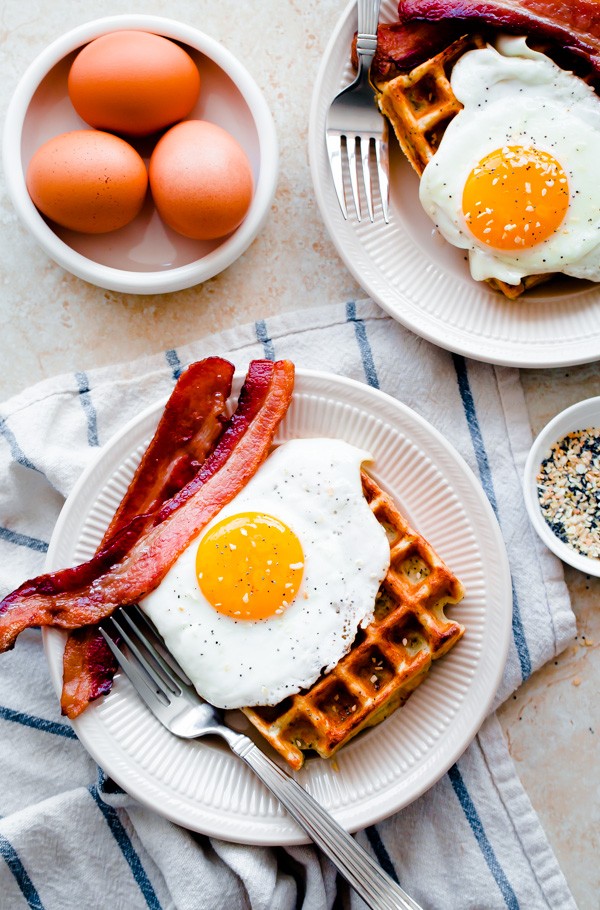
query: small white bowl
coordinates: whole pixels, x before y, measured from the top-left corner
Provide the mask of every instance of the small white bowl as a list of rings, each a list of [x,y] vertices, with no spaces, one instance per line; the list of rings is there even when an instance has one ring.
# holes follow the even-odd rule
[[[228,50],[207,35],[183,23],[161,17],[141,15],[126,15],[101,18],[84,24],[58,38],[35,59],[23,75],[10,102],[4,128],[3,159],[7,188],[17,213],[47,254],[66,270],[98,286],[127,293],[152,294],[175,291],[201,283],[226,268],[244,252],[260,231],[269,213],[276,186],[278,169],[278,144],[273,119],[261,91],[248,71]],[[207,119],[225,128],[239,141],[249,157],[255,180],[255,192],[247,217],[231,235],[211,242],[186,239],[163,224],[150,199],[136,219],[125,227],[105,235],[87,235],[65,230],[47,221],[34,206],[26,189],[25,174],[34,151],[49,138],[71,129],[90,129],[75,112],[68,97],[67,79],[70,66],[78,50],[96,37],[122,29],[143,30],[156,33],[181,43],[199,66],[202,82],[200,97],[188,119]],[[149,157],[138,144],[142,157]]]
[[[527,458],[524,474],[524,494],[526,507],[533,526],[544,543],[563,561],[586,574],[600,576],[600,559],[585,556],[559,539],[553,532],[544,517],[539,503],[536,480],[539,468],[543,460],[549,456],[553,444],[572,432],[600,426],[600,396],[581,401],[561,412],[548,423],[535,439]]]

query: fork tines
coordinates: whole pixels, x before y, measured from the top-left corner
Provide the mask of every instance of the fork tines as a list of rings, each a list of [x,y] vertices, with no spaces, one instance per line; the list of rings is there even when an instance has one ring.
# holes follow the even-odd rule
[[[357,219],[360,223],[362,217],[357,162],[357,150],[361,160],[363,185],[370,221],[374,223],[374,211],[371,169],[373,153],[380,198],[385,222],[389,222],[388,204],[389,188],[389,171],[387,138],[383,135],[350,135],[336,129],[328,128],[326,132],[327,150],[336,193],[344,218],[348,219],[348,213],[344,183],[344,157],[347,158],[352,198]]]
[[[126,608],[119,608],[108,618],[101,623],[100,630],[107,644],[123,670],[132,681],[138,691],[147,702],[151,695],[166,705],[174,698],[180,696],[189,682],[179,667],[174,666],[160,639],[147,618],[135,604]],[[123,649],[123,644],[127,647],[128,653]]]

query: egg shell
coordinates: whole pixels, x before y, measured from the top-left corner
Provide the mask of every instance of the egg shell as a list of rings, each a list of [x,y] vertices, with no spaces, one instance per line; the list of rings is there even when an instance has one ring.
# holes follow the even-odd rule
[[[191,120],[177,124],[161,137],[152,154],[149,166],[149,179],[154,202],[161,217],[172,229],[189,238],[204,240],[223,237],[237,228],[246,215],[252,200],[254,185],[251,165],[243,148],[227,131],[215,124],[205,121]]]
[[[109,133],[92,130],[76,130],[61,134],[48,141],[35,152],[27,169],[26,182],[32,201],[43,214],[63,227],[84,233],[99,234],[115,230],[131,222],[142,208],[148,184],[147,170],[141,157],[128,142]]]
[[[189,114],[198,98],[200,90],[200,75],[197,67],[188,53],[169,39],[144,31],[123,30],[104,35],[91,42],[80,51],[69,70],[68,91],[73,107],[85,122],[96,128],[134,136],[148,135],[176,122]]]

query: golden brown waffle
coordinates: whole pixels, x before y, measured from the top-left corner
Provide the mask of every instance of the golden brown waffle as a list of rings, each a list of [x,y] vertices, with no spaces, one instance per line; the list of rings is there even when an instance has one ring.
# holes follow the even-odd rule
[[[371,509],[388,534],[391,553],[390,567],[380,589],[376,603],[374,621],[364,630],[360,630],[350,651],[329,673],[325,674],[308,690],[287,698],[277,706],[244,708],[244,714],[296,771],[302,767],[307,751],[327,759],[364,728],[377,724],[406,702],[410,694],[423,680],[433,661],[446,653],[463,635],[464,627],[444,616],[444,606],[458,602],[463,596],[463,586],[423,537],[413,530],[398,510],[390,496],[383,492],[374,480],[363,472],[363,490]]]
[[[437,150],[446,128],[451,120],[462,108],[451,87],[450,77],[453,66],[463,54],[470,50],[485,47],[485,40],[480,35],[462,36],[434,57],[424,62],[409,72],[377,85],[377,101],[381,111],[390,121],[402,150],[419,177]],[[510,299],[516,299],[527,289],[550,279],[551,274],[525,276],[519,285],[511,285],[497,279],[489,279],[487,283]]]
[[[400,75],[391,80],[377,85],[378,94],[377,99],[381,111],[390,121],[402,150],[417,173],[420,177],[437,149],[447,125],[462,108],[462,104],[456,99],[450,83],[451,72],[454,65],[463,54],[470,50],[485,47],[485,41],[479,36],[462,36],[434,57],[424,62],[409,72]]]

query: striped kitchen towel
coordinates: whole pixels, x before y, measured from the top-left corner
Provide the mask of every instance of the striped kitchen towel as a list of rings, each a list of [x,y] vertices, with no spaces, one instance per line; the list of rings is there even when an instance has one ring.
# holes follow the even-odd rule
[[[562,650],[575,634],[574,622],[560,564],[538,541],[528,523],[522,501],[520,477],[531,435],[517,370],[468,361],[432,346],[395,323],[368,299],[276,317],[128,364],[56,377],[21,393],[0,407],[0,583],[2,595],[41,570],[53,527],[65,497],[101,445],[146,405],[167,396],[184,365],[209,354],[223,354],[242,368],[253,357],[291,358],[298,366],[331,371],[365,382],[401,399],[436,427],[461,453],[480,480],[498,518],[509,553],[513,586],[513,633],[507,665],[496,700],[497,706],[540,666]],[[365,906],[338,881],[330,864],[311,846],[272,849],[238,845],[188,833],[125,795],[91,760],[60,713],[49,678],[38,629],[22,634],[13,652],[0,656],[0,904],[3,910],[96,910],[142,910],[234,910],[317,910]],[[497,910],[566,910],[576,907],[538,820],[517,777],[497,720],[491,715],[465,753],[430,791],[397,815],[357,835],[361,842],[427,910]]]

